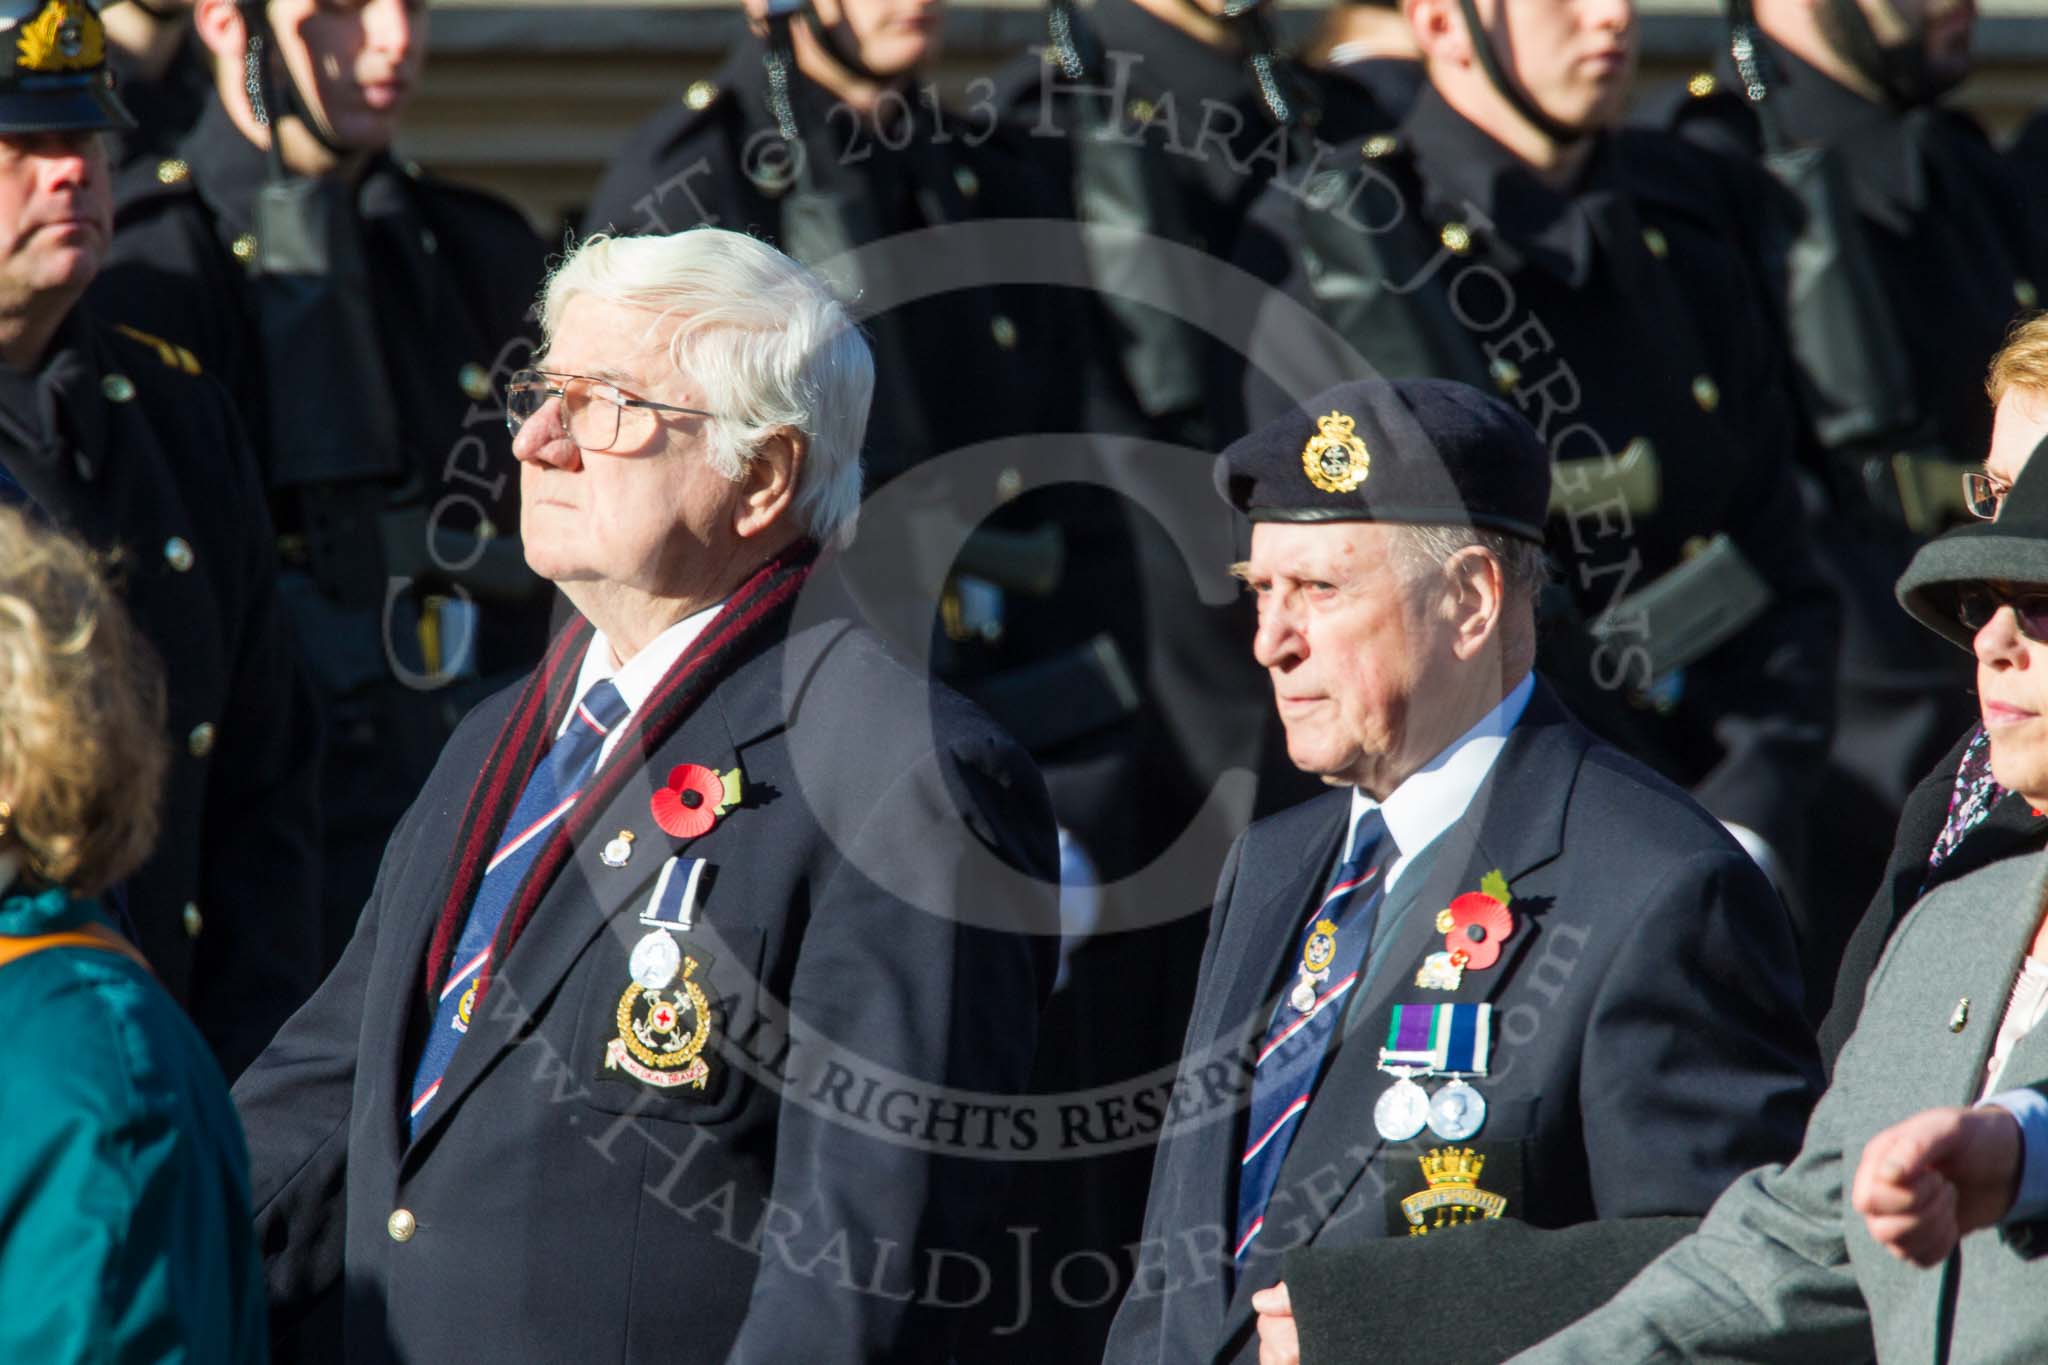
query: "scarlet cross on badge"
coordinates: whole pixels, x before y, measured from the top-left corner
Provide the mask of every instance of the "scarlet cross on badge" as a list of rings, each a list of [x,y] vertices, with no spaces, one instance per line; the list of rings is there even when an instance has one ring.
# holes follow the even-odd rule
[[[665,1003],[655,1007],[650,1013],[649,1020],[653,1029],[658,1032],[667,1032],[673,1029],[676,1023],[676,1015],[673,1006]]]

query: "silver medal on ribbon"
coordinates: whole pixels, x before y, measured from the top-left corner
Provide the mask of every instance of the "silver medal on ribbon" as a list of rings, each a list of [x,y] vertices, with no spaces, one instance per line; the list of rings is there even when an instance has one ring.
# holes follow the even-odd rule
[[[1447,1142],[1459,1142],[1471,1139],[1481,1128],[1486,1118],[1487,1106],[1483,1095],[1460,1078],[1454,1078],[1430,1099],[1427,1110],[1427,1125],[1432,1133]]]
[[[1417,1136],[1431,1119],[1431,1103],[1427,1092],[1409,1076],[1403,1075],[1380,1096],[1374,1107],[1375,1128],[1382,1138],[1390,1142],[1403,1142]]]
[[[645,990],[654,991],[664,989],[674,981],[681,967],[682,952],[673,938],[666,930],[654,929],[637,943],[629,959],[629,969],[632,980]]]

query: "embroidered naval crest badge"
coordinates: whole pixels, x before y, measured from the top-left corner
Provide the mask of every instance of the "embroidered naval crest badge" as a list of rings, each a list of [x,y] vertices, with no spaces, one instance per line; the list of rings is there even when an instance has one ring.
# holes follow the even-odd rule
[[[1355,422],[1352,417],[1335,411],[1318,419],[1318,434],[1307,441],[1302,453],[1304,471],[1312,484],[1321,491],[1332,493],[1347,493],[1356,489],[1367,479],[1370,468],[1370,456],[1364,442],[1355,433]]]
[[[1426,1181],[1426,1188],[1400,1200],[1410,1236],[1426,1235],[1430,1230],[1503,1217],[1508,1198],[1477,1187],[1487,1159],[1468,1148],[1449,1147],[1434,1149],[1418,1158]]]
[[[20,27],[16,39],[18,68],[25,72],[50,73],[91,70],[102,65],[105,58],[104,31],[96,14],[83,0],[49,0],[35,17]]]
[[[695,976],[701,965],[694,956],[683,957],[681,978],[665,989],[650,989],[634,981],[620,997],[616,1014],[617,1036],[607,1043],[604,1066],[607,1071],[621,1071],[645,1084],[665,1091],[683,1086],[704,1090],[712,1074],[703,1053],[712,1031],[712,1005]]]

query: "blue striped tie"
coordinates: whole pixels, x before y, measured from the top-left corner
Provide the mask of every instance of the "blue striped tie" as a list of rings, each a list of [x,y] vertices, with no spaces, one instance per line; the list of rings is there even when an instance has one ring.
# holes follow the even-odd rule
[[[1352,835],[1351,856],[1338,867],[1330,885],[1295,941],[1290,974],[1258,1055],[1238,1186],[1235,1263],[1241,1265],[1257,1238],[1285,1156],[1313,1094],[1346,998],[1360,979],[1385,889],[1383,872],[1400,854],[1377,807],[1360,815]],[[1300,963],[1323,920],[1335,925],[1334,948],[1326,975],[1311,986],[1315,999],[1305,1013],[1290,998],[1301,980]]]
[[[610,680],[595,682],[579,703],[568,726],[534,770],[506,826],[506,835],[488,865],[460,937],[416,1071],[408,1117],[408,1133],[415,1136],[423,1115],[438,1092],[445,1070],[468,1026],[475,984],[489,959],[499,925],[550,832],[574,804],[594,770],[607,733],[628,715],[627,705]]]

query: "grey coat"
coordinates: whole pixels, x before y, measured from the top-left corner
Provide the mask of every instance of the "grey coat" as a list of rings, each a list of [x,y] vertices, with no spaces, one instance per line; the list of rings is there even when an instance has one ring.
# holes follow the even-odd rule
[[[1921,1110],[1975,1101],[2007,997],[2048,895],[2048,860],[2035,856],[2004,860],[1936,889],[1908,915],[1872,979],[1859,1027],[1843,1051],[1831,1086],[1814,1113],[1802,1151],[1788,1167],[1765,1166],[1742,1177],[1718,1200],[1700,1229],[1650,1265],[1605,1307],[1514,1360],[1514,1365],[1720,1360],[1797,1363],[1865,1359],[1873,1347],[1880,1362],[2038,1362],[2048,1357],[2048,1267],[2035,1260],[2048,1246],[2042,1223],[1977,1232],[1939,1269],[1917,1269],[1878,1247],[1846,1199],[1864,1145],[1881,1130]],[[2048,1029],[2037,1028],[2017,1044],[2002,1075],[2002,1089],[2048,1078]]]

